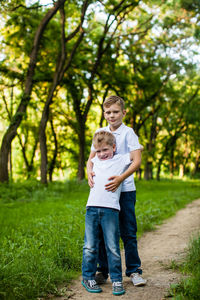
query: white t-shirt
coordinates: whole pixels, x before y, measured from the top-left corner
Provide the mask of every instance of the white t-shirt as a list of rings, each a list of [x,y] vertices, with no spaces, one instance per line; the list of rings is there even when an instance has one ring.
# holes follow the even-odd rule
[[[131,162],[129,153],[128,153],[124,155],[117,154],[119,155],[114,155],[111,159],[105,160],[99,160],[97,155],[92,159],[93,165],[93,170],[95,174],[93,178],[94,182],[94,186],[90,190],[88,201],[86,206],[93,206],[113,208],[119,210],[120,210],[119,201],[121,190],[121,184],[114,193],[105,189],[105,184],[109,183],[108,178],[114,175],[112,174],[118,175],[123,174],[124,170]]]
[[[132,151],[137,150],[142,148],[142,147],[139,142],[138,137],[135,133],[133,129],[129,127],[122,123],[120,127],[115,131],[111,131],[109,127],[109,126],[98,129],[96,132],[103,130],[111,132],[115,137],[116,141],[116,154],[126,154],[131,152]],[[122,192],[133,191],[137,190],[136,189],[133,175],[131,175],[125,179],[122,184]],[[95,152],[95,150],[92,144],[91,150]],[[113,172],[112,176],[116,175]]]

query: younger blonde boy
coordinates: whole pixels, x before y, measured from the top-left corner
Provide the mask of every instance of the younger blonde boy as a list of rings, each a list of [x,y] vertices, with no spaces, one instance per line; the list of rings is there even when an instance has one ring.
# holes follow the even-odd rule
[[[121,295],[125,293],[122,282],[122,275],[121,260],[119,242],[120,235],[119,232],[119,212],[120,208],[119,203],[119,199],[121,191],[121,184],[113,193],[105,189],[105,185],[108,183],[108,179],[113,173],[119,176],[123,173],[125,168],[130,165],[132,157],[129,153],[122,155],[119,154],[115,155],[116,147],[115,137],[109,131],[100,131],[94,134],[93,143],[95,151],[95,155],[92,160],[93,168],[95,175],[93,179],[94,183],[91,188],[86,207],[85,230],[85,234],[83,251],[82,270],[82,284],[88,292],[94,293],[98,293],[102,291],[95,280],[95,276],[97,268],[97,257],[99,245],[99,235],[100,231],[103,233],[108,261],[108,267],[110,276],[112,283],[114,295]]]

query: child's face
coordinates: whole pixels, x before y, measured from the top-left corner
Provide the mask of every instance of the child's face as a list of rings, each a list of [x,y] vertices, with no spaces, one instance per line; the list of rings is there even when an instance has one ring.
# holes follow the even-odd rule
[[[109,107],[105,107],[104,110],[104,116],[107,121],[112,129],[116,129],[122,124],[122,120],[126,113],[125,110],[123,112],[119,104],[113,104]]]
[[[100,160],[104,160],[111,159],[113,157],[116,147],[115,145],[111,146],[104,143],[101,146],[97,147],[96,146],[96,151],[97,155]]]

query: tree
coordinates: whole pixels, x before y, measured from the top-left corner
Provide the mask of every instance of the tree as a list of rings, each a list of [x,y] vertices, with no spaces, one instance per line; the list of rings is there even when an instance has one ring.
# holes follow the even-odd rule
[[[144,175],[147,180],[153,178],[153,169],[156,164],[157,152],[160,152],[159,135],[163,129],[161,125],[165,123],[165,117],[162,113],[167,103],[172,105],[168,109],[169,113],[173,106],[174,99],[170,94],[168,82],[173,82],[174,77],[182,78],[177,75],[180,72],[188,72],[192,65],[182,54],[181,50],[187,48],[190,42],[192,24],[188,21],[186,13],[182,11],[177,11],[176,13],[169,16],[167,9],[177,9],[167,2],[159,10],[160,17],[155,16],[157,15],[154,3],[140,6],[139,5],[132,15],[133,24],[136,24],[135,28],[129,26],[129,30],[124,35],[126,42],[122,50],[124,57],[124,67],[128,63],[130,71],[127,74],[127,89],[121,89],[120,94],[125,95],[128,111],[126,118],[126,122],[132,125],[137,134],[141,136],[141,140],[145,146],[145,150],[143,154],[144,168]],[[171,170],[173,173],[174,150],[175,152],[176,142],[181,136],[178,132],[182,133],[183,127],[181,122],[176,122],[173,127],[177,129],[177,134],[173,135],[173,142],[168,142],[171,146],[170,152]],[[181,95],[176,94],[179,98],[175,103],[181,103]],[[179,58],[174,58],[175,54],[179,53]],[[145,23],[146,29],[142,27]],[[141,14],[141,7],[143,11]],[[137,14],[137,17],[133,17]]]
[[[17,120],[13,134],[18,137],[12,148],[13,163],[8,152],[10,173],[23,174],[33,170],[38,174],[40,165],[42,181],[46,184],[48,175],[50,180],[59,173],[77,175],[79,179],[84,178],[85,161],[90,149],[91,137],[98,126],[103,124],[102,103],[107,96],[114,93],[125,99],[127,111],[125,123],[133,128],[139,136],[140,140],[144,147],[142,168],[147,179],[151,179],[156,172],[159,179],[162,169],[175,174],[181,166],[183,172],[195,172],[199,167],[198,149],[199,145],[199,120],[196,116],[199,98],[198,81],[199,66],[195,64],[195,45],[198,40],[199,14],[197,2],[177,1],[133,1],[129,0],[115,1],[64,1],[51,18],[38,39],[37,51],[34,55],[33,65],[30,65],[30,55],[36,33],[48,10],[37,3],[27,7],[23,0],[3,2],[4,14],[0,25],[3,38],[1,45],[0,70],[2,74],[0,84],[0,104],[3,133]],[[27,99],[25,95],[25,89],[28,85],[27,81],[28,69],[32,70]],[[19,144],[23,154],[14,157]],[[12,139],[7,138],[8,151]],[[40,152],[38,148],[38,134],[40,138]],[[18,112],[22,99],[24,104]],[[9,118],[5,111],[12,112]],[[7,154],[4,160],[8,164]]]
[[[83,37],[84,31],[83,33],[82,27],[89,2],[90,1],[85,0],[82,5],[81,13],[80,22],[74,30],[71,33],[70,32],[66,38],[65,33],[65,13],[64,6],[60,8],[62,33],[61,40],[61,50],[58,54],[57,63],[54,74],[53,81],[49,89],[48,95],[43,111],[39,131],[40,140],[41,160],[41,183],[47,183],[47,171],[48,167],[47,166],[48,162],[47,158],[46,137],[45,130],[48,119],[49,113],[49,108],[52,102],[55,91],[57,87],[61,82],[65,73],[69,68],[80,43]],[[78,39],[75,41],[71,51],[69,52],[67,57],[67,50],[66,46],[71,40],[75,38],[78,33],[79,35]]]
[[[29,103],[31,95],[33,84],[33,78],[35,70],[39,48],[43,34],[47,25],[56,13],[61,6],[65,3],[65,0],[58,0],[51,9],[50,8],[44,17],[41,21],[36,31],[33,43],[32,50],[29,57],[29,63],[26,76],[24,90],[21,99],[21,101],[15,113],[12,118],[11,122],[3,138],[0,151],[0,182],[9,181],[8,168],[8,156],[11,148],[11,144],[17,133],[17,129],[19,126]]]
[[[89,112],[92,104],[98,93],[96,87],[103,76],[102,75],[106,68],[104,64],[107,56],[111,55],[111,48],[116,37],[119,33],[119,29],[122,25],[125,19],[128,18],[129,13],[138,5],[138,1],[129,1],[121,0],[120,3],[108,1],[103,9],[105,16],[105,21],[97,22],[96,23],[95,18],[90,21],[85,38],[86,42],[83,47],[79,49],[82,56],[77,58],[77,65],[82,67],[73,76],[70,72],[71,77],[67,79],[67,88],[71,94],[73,107],[78,124],[76,124],[76,131],[78,135],[79,143],[79,152],[78,171],[77,175],[79,179],[83,179],[85,175],[84,171],[85,161],[86,125]],[[78,86],[77,86],[79,82],[82,83]]]

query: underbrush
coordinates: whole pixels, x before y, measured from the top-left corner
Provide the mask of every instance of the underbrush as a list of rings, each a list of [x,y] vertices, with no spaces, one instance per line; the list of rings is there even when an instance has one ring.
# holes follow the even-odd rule
[[[58,285],[69,282],[73,278],[80,272],[84,231],[84,223],[85,207],[87,200],[89,190],[87,182],[72,181],[63,183],[59,182],[51,183],[48,187],[44,186],[37,182],[30,182],[25,182],[0,185],[0,295],[0,299],[12,300],[15,299],[36,299],[39,297],[43,297],[49,293],[56,293]],[[156,225],[161,223],[165,219],[174,214],[179,209],[200,196],[200,183],[196,181],[178,181],[164,180],[159,182],[153,181],[148,182],[140,181],[136,182],[137,188],[137,196],[136,213],[138,224],[138,232],[140,236],[145,231],[154,229]]]

